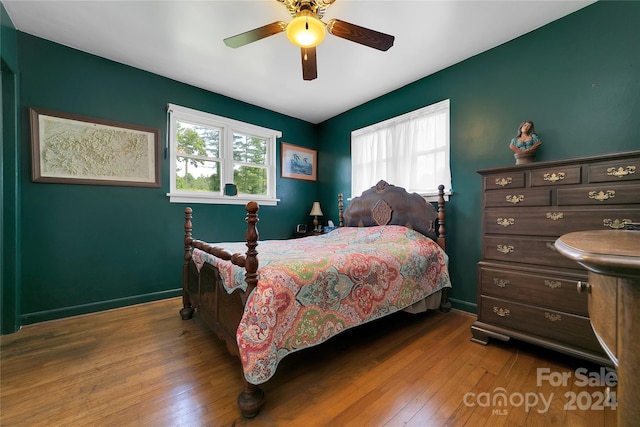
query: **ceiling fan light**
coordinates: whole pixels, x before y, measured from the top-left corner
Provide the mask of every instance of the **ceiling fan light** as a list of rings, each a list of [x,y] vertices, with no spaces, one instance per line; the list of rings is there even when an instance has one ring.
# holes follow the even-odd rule
[[[294,44],[298,46],[307,48],[317,46],[324,40],[325,34],[324,24],[311,12],[304,10],[288,23],[286,31],[288,39]]]

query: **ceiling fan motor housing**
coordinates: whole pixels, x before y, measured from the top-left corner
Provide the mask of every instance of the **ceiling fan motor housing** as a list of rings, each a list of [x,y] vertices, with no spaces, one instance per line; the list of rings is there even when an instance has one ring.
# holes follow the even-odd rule
[[[301,11],[307,10],[316,15],[317,18],[322,18],[328,7],[336,1],[334,0],[276,0],[285,6],[290,14],[294,17],[298,16]]]

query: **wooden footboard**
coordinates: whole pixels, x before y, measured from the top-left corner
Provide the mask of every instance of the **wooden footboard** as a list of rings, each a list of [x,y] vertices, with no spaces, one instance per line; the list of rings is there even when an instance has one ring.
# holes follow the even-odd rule
[[[248,225],[246,233],[247,249],[246,254],[232,253],[226,250],[192,238],[192,208],[185,208],[185,223],[183,279],[183,307],[180,311],[181,318],[186,320],[192,317],[194,310],[197,309],[201,318],[225,343],[228,350],[231,354],[239,356],[236,338],[236,332],[242,316],[247,298],[256,286],[258,279],[257,272],[258,268],[257,249],[259,234],[257,228],[259,205],[255,202],[250,202],[247,206],[247,214],[246,221]],[[245,291],[238,290],[228,294],[217,269],[206,263],[198,270],[192,258],[192,248],[199,249],[221,259],[227,260],[245,269],[245,279],[247,286]],[[238,405],[244,417],[256,417],[264,401],[264,392],[259,387],[244,380],[244,388],[238,397]]]

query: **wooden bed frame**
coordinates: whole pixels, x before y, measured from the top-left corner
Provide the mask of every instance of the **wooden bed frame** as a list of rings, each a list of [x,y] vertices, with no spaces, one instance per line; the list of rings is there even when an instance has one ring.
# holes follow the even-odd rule
[[[257,228],[259,205],[255,202],[249,202],[246,206],[247,215],[245,219],[248,225],[245,236],[247,249],[245,254],[235,253],[192,238],[192,208],[185,208],[185,225],[183,279],[183,308],[179,311],[183,320],[191,319],[196,308],[203,321],[226,343],[228,352],[239,357],[236,339],[236,331],[243,315],[245,302],[258,283],[258,254],[257,250],[259,234]],[[406,226],[414,229],[431,238],[445,250],[445,231],[444,186],[439,186],[437,210],[421,196],[415,193],[408,193],[405,189],[380,181],[377,185],[364,192],[360,197],[355,197],[343,213],[342,193],[338,198],[340,226],[369,226],[393,224]],[[219,258],[230,261],[246,270],[245,279],[247,286],[246,291],[237,290],[230,294],[225,289],[218,271],[214,266],[204,263],[199,272],[192,259],[192,248],[199,249]],[[248,382],[243,376],[244,388],[238,397],[237,403],[244,417],[251,418],[257,415],[264,401],[264,392],[259,386]],[[443,288],[441,297],[440,310],[448,311],[451,306],[448,300],[448,288]]]

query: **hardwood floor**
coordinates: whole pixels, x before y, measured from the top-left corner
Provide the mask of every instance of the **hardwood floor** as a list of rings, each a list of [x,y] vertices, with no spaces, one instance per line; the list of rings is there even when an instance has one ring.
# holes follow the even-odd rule
[[[346,332],[321,346],[295,353],[282,361],[275,376],[263,386],[268,400],[256,419],[242,419],[235,403],[241,387],[239,360],[227,353],[226,348],[196,317],[186,322],[180,319],[181,298],[168,300],[25,327],[15,334],[0,337],[0,425],[8,426],[354,426],[615,426],[615,409],[597,410],[595,397],[606,389],[598,386],[580,386],[575,370],[584,367],[589,373],[598,372],[598,367],[577,359],[516,342],[492,342],[487,347],[470,342],[470,327],[476,316],[457,311],[416,315],[400,313]],[[570,376],[565,384],[555,387],[547,380],[538,381],[537,368],[548,368],[549,377]],[[581,396],[575,403],[586,410],[564,408],[572,395]],[[504,392],[507,403],[492,402]],[[547,408],[540,398],[550,403]]]

